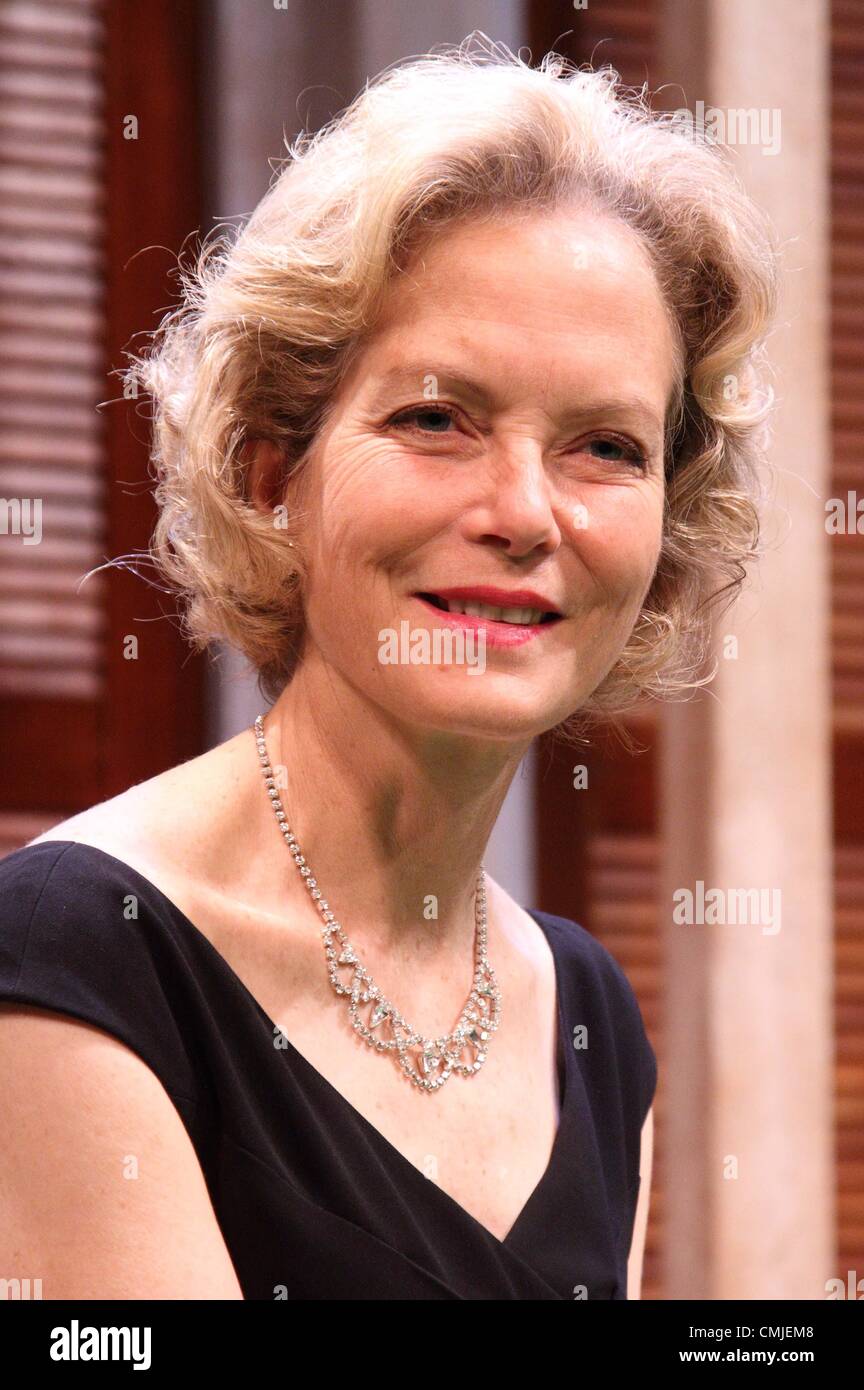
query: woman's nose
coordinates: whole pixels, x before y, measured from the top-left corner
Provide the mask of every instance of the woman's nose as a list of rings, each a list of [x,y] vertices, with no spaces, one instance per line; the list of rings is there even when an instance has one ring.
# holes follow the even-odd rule
[[[513,555],[526,554],[539,548],[551,553],[561,544],[561,534],[555,515],[552,490],[539,445],[523,443],[518,449],[505,452],[499,450],[489,462],[488,472],[482,493],[470,514],[470,523],[475,539],[495,541]]]

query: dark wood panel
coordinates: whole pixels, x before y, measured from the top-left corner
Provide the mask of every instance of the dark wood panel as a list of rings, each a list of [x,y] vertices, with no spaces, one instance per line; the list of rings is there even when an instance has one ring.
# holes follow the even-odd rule
[[[185,240],[203,230],[200,125],[200,65],[202,18],[200,6],[189,0],[178,6],[170,0],[113,0],[107,11],[106,107],[108,195],[108,328],[106,355],[109,371],[124,364],[123,351],[141,346],[140,333],[156,326],[160,311],[171,302],[177,284],[170,276]],[[204,746],[204,662],[182,641],[174,600],[146,580],[162,583],[145,562],[137,566],[141,579],[127,570],[113,573],[108,596],[106,654],[111,698],[103,713],[102,736],[107,796],[200,752]],[[116,402],[106,407],[107,455],[105,500],[108,554],[113,557],[146,548],[157,516],[149,481],[147,408],[136,412],[136,402],[118,402],[117,377],[108,377],[106,396]],[[139,638],[139,660],[124,659],[124,640],[131,632]],[[124,139],[124,119],[131,113],[138,117],[138,140]]]
[[[199,52],[202,21],[198,3],[163,0],[84,0],[74,6],[11,7],[0,12],[0,62],[8,78],[0,120],[0,165],[5,193],[0,219],[0,346],[5,368],[0,409],[0,456],[6,496],[40,495],[50,519],[40,545],[16,549],[6,536],[0,560],[0,644],[4,650],[0,721],[4,845],[9,848],[15,826],[49,825],[194,755],[205,747],[204,658],[192,654],[180,631],[175,601],[153,582],[152,567],[138,560],[139,577],[118,566],[87,573],[113,559],[146,552],[156,517],[146,412],[121,399],[116,375],[137,333],[154,328],[176,292],[176,257],[186,239],[202,228]],[[124,660],[124,639],[131,633],[139,638],[139,660]],[[124,121],[132,114],[139,122],[138,140],[124,139]]]

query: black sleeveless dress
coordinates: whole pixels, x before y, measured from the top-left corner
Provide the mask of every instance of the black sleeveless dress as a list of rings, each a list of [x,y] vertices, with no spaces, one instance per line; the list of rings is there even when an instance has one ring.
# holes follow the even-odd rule
[[[626,1267],[637,1201],[641,1128],[656,1092],[656,1062],[632,988],[612,955],[579,924],[533,910],[554,954],[558,991],[558,1060],[561,1095],[560,1123],[548,1167],[502,1242],[395,1148],[288,1042],[206,936],[150,881],[108,852],[66,839],[26,846],[0,860],[0,1001],[38,1005],[97,1025],[133,1049],[157,1075],[181,1116],[197,1154],[220,1227],[246,1300],[626,1299]]]

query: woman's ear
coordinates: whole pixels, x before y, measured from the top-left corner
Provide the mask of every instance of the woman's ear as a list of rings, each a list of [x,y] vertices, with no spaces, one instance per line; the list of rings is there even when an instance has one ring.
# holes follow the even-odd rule
[[[272,516],[275,508],[284,501],[285,481],[285,463],[284,450],[270,440],[249,440],[241,447],[240,460],[247,468],[246,494],[251,502],[261,511]]]

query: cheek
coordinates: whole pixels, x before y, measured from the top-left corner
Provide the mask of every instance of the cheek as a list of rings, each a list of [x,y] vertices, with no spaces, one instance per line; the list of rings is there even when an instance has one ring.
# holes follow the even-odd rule
[[[597,503],[587,519],[587,525],[573,532],[573,546],[582,570],[589,574],[594,584],[594,601],[598,608],[621,618],[622,630],[636,621],[652,582],[662,546],[662,495],[638,495],[633,494],[621,504]]]
[[[379,471],[374,486],[366,472],[358,471],[352,475],[345,474],[328,489],[323,490],[323,500],[311,539],[305,609],[307,620],[322,642],[326,642],[325,633],[340,634],[339,643],[369,642],[369,632],[378,632],[378,618],[391,610],[407,581],[406,576],[416,569],[416,555],[429,538],[429,521],[415,499],[387,485]]]
[[[406,544],[406,533],[412,529],[412,519],[426,508],[418,507],[417,486],[403,460],[397,457],[384,440],[360,436],[353,439],[341,439],[322,461],[319,484],[309,502],[309,513],[318,518],[315,528],[315,548],[331,565],[335,556],[359,556],[364,552],[386,554],[389,549]]]
[[[344,601],[344,588],[358,578],[358,570],[364,568],[364,558],[377,529],[379,509],[377,491],[372,481],[370,460],[361,453],[355,452],[344,457],[326,460],[320,474],[303,499],[303,509],[310,520],[305,531],[308,564],[307,596],[311,602]]]
[[[423,490],[402,459],[391,456],[379,440],[375,448],[374,467],[351,467],[324,489],[312,557],[317,589],[322,581],[333,588],[332,602],[345,601],[346,588],[352,590],[352,604],[362,606],[364,594],[367,607],[379,612],[382,602],[388,604],[396,593],[400,594],[411,576],[415,577],[424,556],[438,554],[436,548],[453,526],[454,504],[444,489]]]
[[[653,573],[662,545],[663,497],[657,490],[637,492],[633,490],[629,496],[615,498],[608,494],[596,501],[581,517],[582,524],[574,527],[574,543],[585,564],[595,571],[626,586],[630,583],[637,584],[646,572]]]

